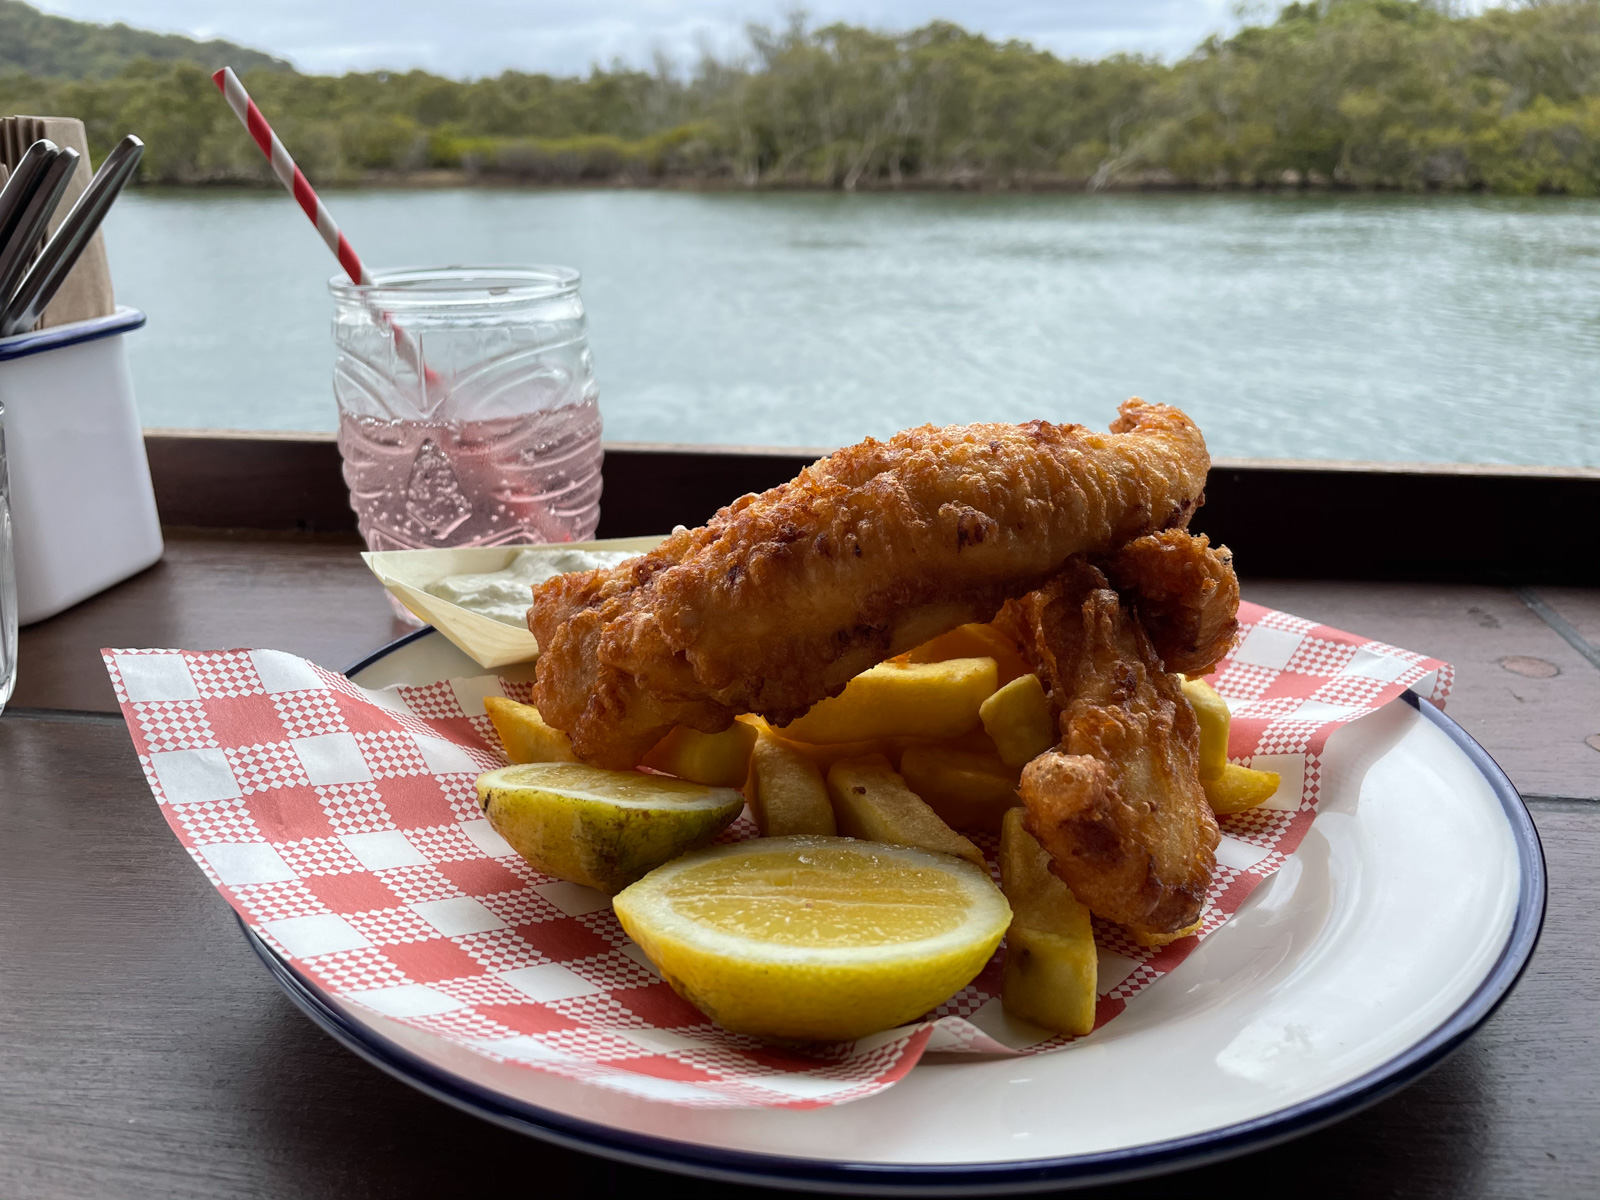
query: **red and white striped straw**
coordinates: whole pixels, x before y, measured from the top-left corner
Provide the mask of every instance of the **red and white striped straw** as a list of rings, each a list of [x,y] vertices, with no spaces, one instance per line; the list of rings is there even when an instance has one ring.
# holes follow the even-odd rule
[[[230,67],[224,67],[213,74],[213,79],[229,105],[268,160],[275,176],[290,192],[316,228],[351,280],[362,285],[372,285],[371,276],[303,173],[292,158]],[[378,314],[394,334],[397,348],[412,367],[432,381],[437,378],[436,373],[422,364],[420,346],[385,314]]]

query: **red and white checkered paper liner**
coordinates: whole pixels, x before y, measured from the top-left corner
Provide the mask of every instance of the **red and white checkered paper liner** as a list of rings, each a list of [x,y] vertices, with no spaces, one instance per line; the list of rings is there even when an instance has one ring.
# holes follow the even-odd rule
[[[481,702],[488,693],[528,700],[528,686],[488,676],[374,691],[278,650],[102,652],[150,786],[176,836],[249,926],[304,977],[332,996],[505,1061],[666,1101],[705,1106],[815,1107],[857,1099],[893,1085],[929,1050],[1015,1054],[1054,1050],[1072,1039],[1022,1033],[1000,1011],[1000,956],[966,989],[917,1023],[854,1043],[800,1052],[721,1030],[670,990],[619,927],[604,895],[539,873],[511,851],[481,816],[474,777],[505,762]],[[1212,679],[1233,708],[1232,758],[1283,774],[1281,791],[1265,807],[1221,820],[1224,832],[1202,933],[1159,949],[1140,948],[1111,925],[1096,928],[1101,949],[1097,1027],[1121,1013],[1129,998],[1175,967],[1294,851],[1315,817],[1321,752],[1331,731],[1394,700],[1409,687],[1442,703],[1453,674],[1448,664],[1246,603],[1241,641]],[[747,815],[724,833],[722,841],[756,836]]]

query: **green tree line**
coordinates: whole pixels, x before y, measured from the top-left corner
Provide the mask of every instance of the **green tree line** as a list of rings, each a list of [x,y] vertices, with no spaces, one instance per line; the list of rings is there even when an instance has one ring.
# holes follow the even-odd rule
[[[102,79],[113,77],[133,60],[188,61],[213,68],[227,64],[238,70],[259,68],[291,70],[289,62],[221,40],[202,42],[179,35],[154,33],[118,24],[104,26],[44,13],[18,0],[0,0],[0,71],[14,71],[41,78]]]
[[[706,182],[739,186],[894,187],[1336,186],[1600,194],[1600,0],[1547,0],[1463,15],[1443,0],[1318,0],[1287,5],[1272,21],[1208,40],[1175,64],[1129,55],[1068,62],[1020,41],[995,41],[942,21],[900,34],[841,25],[750,29],[750,53],[740,62],[704,60],[691,72],[615,68],[569,78],[515,72],[459,82],[422,72],[308,76],[265,65],[244,72],[245,83],[312,180],[335,184],[445,170],[483,179],[534,182]],[[144,181],[168,184],[269,182],[266,166],[199,65],[141,58],[105,79],[49,79],[21,72],[0,73],[0,111],[81,115],[97,155],[128,131],[147,140]]]

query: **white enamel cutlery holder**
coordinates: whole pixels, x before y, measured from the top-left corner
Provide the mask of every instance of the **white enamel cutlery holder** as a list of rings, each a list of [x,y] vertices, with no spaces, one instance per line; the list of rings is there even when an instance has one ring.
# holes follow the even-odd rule
[[[0,392],[10,482],[18,619],[21,626],[45,619],[156,563],[163,553],[163,542],[123,336],[146,323],[143,312],[121,306],[110,315],[0,339]]]

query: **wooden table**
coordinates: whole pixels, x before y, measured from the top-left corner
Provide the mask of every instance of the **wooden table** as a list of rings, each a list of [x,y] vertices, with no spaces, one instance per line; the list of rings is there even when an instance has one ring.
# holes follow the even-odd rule
[[[292,1008],[240,937],[230,913],[168,831],[145,785],[96,653],[100,646],[276,646],[340,668],[395,635],[399,629],[347,536],[170,534],[166,560],[140,577],[22,634],[19,688],[0,724],[0,1197],[480,1197],[516,1191],[543,1197],[634,1195],[684,1186],[680,1180],[536,1143],[461,1114],[394,1081],[338,1047]],[[1322,1132],[1229,1163],[1083,1194],[1231,1196],[1295,1190],[1329,1196],[1575,1196],[1600,1192],[1600,953],[1594,918],[1600,899],[1600,590],[1246,579],[1246,597],[1453,661],[1459,674],[1450,710],[1497,758],[1528,797],[1549,858],[1550,903],[1543,941],[1521,985],[1475,1038],[1427,1077],[1369,1110]],[[755,1195],[757,1189],[694,1184],[704,1197]]]

